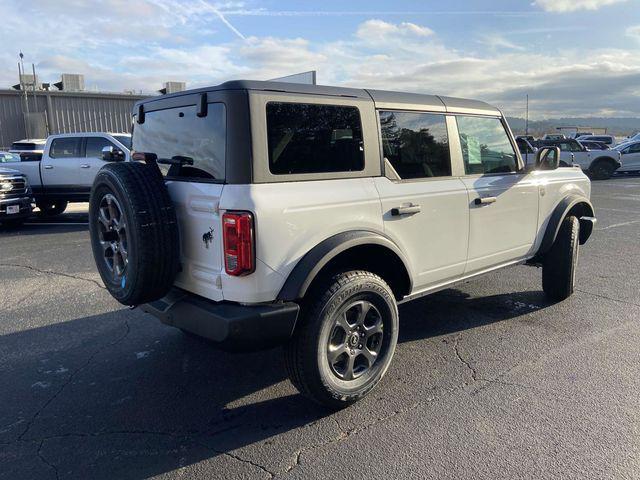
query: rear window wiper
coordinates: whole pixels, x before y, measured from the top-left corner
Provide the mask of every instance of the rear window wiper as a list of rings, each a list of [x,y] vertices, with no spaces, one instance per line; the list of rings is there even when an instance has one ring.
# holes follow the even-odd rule
[[[183,166],[186,165],[192,166],[194,163],[193,157],[182,156],[178,155],[170,158],[158,158],[157,161],[158,164]]]

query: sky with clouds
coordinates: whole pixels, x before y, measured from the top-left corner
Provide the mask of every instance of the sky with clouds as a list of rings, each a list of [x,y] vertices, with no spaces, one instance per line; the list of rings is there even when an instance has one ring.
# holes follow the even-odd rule
[[[233,78],[265,79],[313,69],[318,71],[318,83],[441,94],[482,99],[498,105],[510,115],[523,116],[525,94],[529,94],[532,117],[585,116],[640,116],[640,0],[544,0],[350,1],[295,1],[256,0],[215,2],[211,0],[0,0],[3,21],[0,56],[0,89],[17,83],[18,52],[23,51],[27,63],[33,62],[42,81],[58,81],[60,73],[85,73],[87,88],[110,91],[137,90],[154,93],[167,80],[186,81],[189,87],[216,84]]]

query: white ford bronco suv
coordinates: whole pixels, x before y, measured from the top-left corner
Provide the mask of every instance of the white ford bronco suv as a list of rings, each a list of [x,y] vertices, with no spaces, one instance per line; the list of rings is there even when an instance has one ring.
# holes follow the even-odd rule
[[[590,182],[579,168],[558,168],[558,147],[544,147],[538,151],[535,165],[525,169],[512,134],[500,110],[482,102],[437,96],[358,89],[252,81],[233,81],[216,86],[139,101],[133,112],[132,162],[109,162],[97,174],[90,199],[90,233],[97,267],[109,292],[124,305],[138,306],[168,324],[232,350],[254,350],[283,344],[290,379],[303,394],[332,409],[349,405],[364,396],[382,379],[394,353],[399,329],[397,305],[502,267],[526,262],[542,267],[542,289],[553,300],[563,300],[573,293],[578,247],[590,237],[595,220],[590,199]]]

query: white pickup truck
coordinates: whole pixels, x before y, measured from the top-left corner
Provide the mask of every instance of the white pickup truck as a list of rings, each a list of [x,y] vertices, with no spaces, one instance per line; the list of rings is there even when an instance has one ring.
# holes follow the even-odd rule
[[[98,132],[86,133],[60,134],[48,136],[40,161],[37,157],[20,156],[21,161],[10,164],[11,168],[19,171],[26,175],[32,188],[36,203],[42,214],[48,216],[57,215],[64,212],[69,202],[88,202],[92,184],[97,173],[106,161],[128,161],[130,157],[131,136],[127,134],[114,134]]]
[[[590,150],[581,144],[578,140],[572,139],[561,139],[559,140],[541,140],[541,146],[556,146],[560,148],[561,153],[560,158],[561,162],[561,166],[579,165],[585,173],[589,175],[591,179],[598,180],[602,180],[610,178],[616,170],[622,166],[622,156],[620,152],[616,150]]]

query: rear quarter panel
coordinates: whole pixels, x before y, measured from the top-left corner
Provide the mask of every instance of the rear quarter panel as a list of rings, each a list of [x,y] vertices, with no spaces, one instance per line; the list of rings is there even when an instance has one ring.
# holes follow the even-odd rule
[[[304,255],[323,240],[336,234],[351,230],[365,230],[383,233],[380,201],[372,178],[356,178],[352,179],[309,181],[244,185],[225,185],[220,204],[220,210],[246,210],[255,214],[256,272],[245,277],[234,277],[222,274],[222,288],[226,300],[250,303],[271,301],[275,299],[290,272]]]

